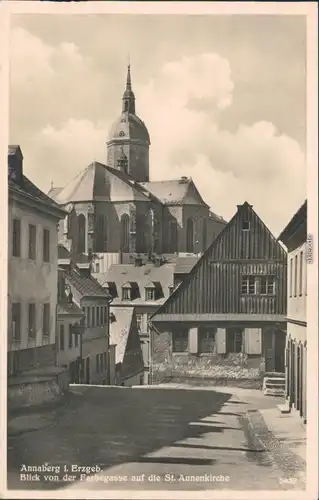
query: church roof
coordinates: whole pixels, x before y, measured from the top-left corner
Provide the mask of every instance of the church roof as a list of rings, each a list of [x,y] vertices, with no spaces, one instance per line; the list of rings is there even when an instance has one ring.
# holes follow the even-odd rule
[[[142,120],[136,115],[132,113],[123,112],[112,125],[109,132],[108,141],[117,140],[123,140],[127,139],[136,140],[140,140],[147,143],[149,146],[150,142],[150,137],[146,126]]]
[[[145,182],[140,183],[143,187],[160,200],[165,205],[197,205],[208,206],[203,200],[191,178],[183,177],[179,179],[163,181]]]
[[[60,204],[66,204],[70,202],[80,202],[103,201],[117,202],[140,201],[149,201],[148,197],[138,185],[130,176],[120,171],[97,162],[94,162],[77,176],[54,197],[55,201]]]

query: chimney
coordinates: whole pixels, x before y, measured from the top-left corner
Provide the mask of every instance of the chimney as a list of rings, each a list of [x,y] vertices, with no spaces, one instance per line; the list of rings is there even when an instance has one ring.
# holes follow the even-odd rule
[[[8,149],[8,181],[14,182],[17,184],[21,185],[23,178],[23,155],[19,145],[11,145]]]
[[[141,267],[143,263],[143,260],[141,256],[140,255],[136,255],[138,256],[135,256],[135,267]]]

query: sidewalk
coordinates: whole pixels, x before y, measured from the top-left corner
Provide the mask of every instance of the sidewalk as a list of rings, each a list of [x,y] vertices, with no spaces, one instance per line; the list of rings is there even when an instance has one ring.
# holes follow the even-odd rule
[[[307,461],[307,442],[306,427],[302,422],[300,417],[296,414],[291,413],[281,414],[279,408],[273,408],[271,409],[259,410],[268,428],[279,441],[290,449],[294,453],[298,455],[302,460]]]

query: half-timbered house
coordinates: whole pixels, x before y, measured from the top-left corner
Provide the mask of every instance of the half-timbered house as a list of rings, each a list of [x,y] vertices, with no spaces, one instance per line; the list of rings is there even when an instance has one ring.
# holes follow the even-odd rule
[[[286,326],[286,291],[287,259],[286,252],[249,204],[245,203],[237,207],[237,212],[228,224],[213,242],[186,277],[151,318],[151,323],[153,328],[152,349],[153,373],[158,369],[164,374],[209,376],[215,374],[217,365],[220,369],[224,364],[226,371],[237,366],[233,376],[247,376],[250,370],[258,377],[261,372],[284,372],[284,361]]]

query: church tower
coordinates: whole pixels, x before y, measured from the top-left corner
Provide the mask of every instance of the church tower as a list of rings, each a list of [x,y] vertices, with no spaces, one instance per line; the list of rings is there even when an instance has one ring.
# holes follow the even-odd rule
[[[137,181],[141,182],[145,182],[149,181],[149,153],[150,139],[148,131],[143,121],[136,115],[135,108],[135,96],[132,89],[130,64],[128,65],[126,85],[122,100],[122,113],[112,126],[109,135],[107,143],[107,165],[130,175]]]

